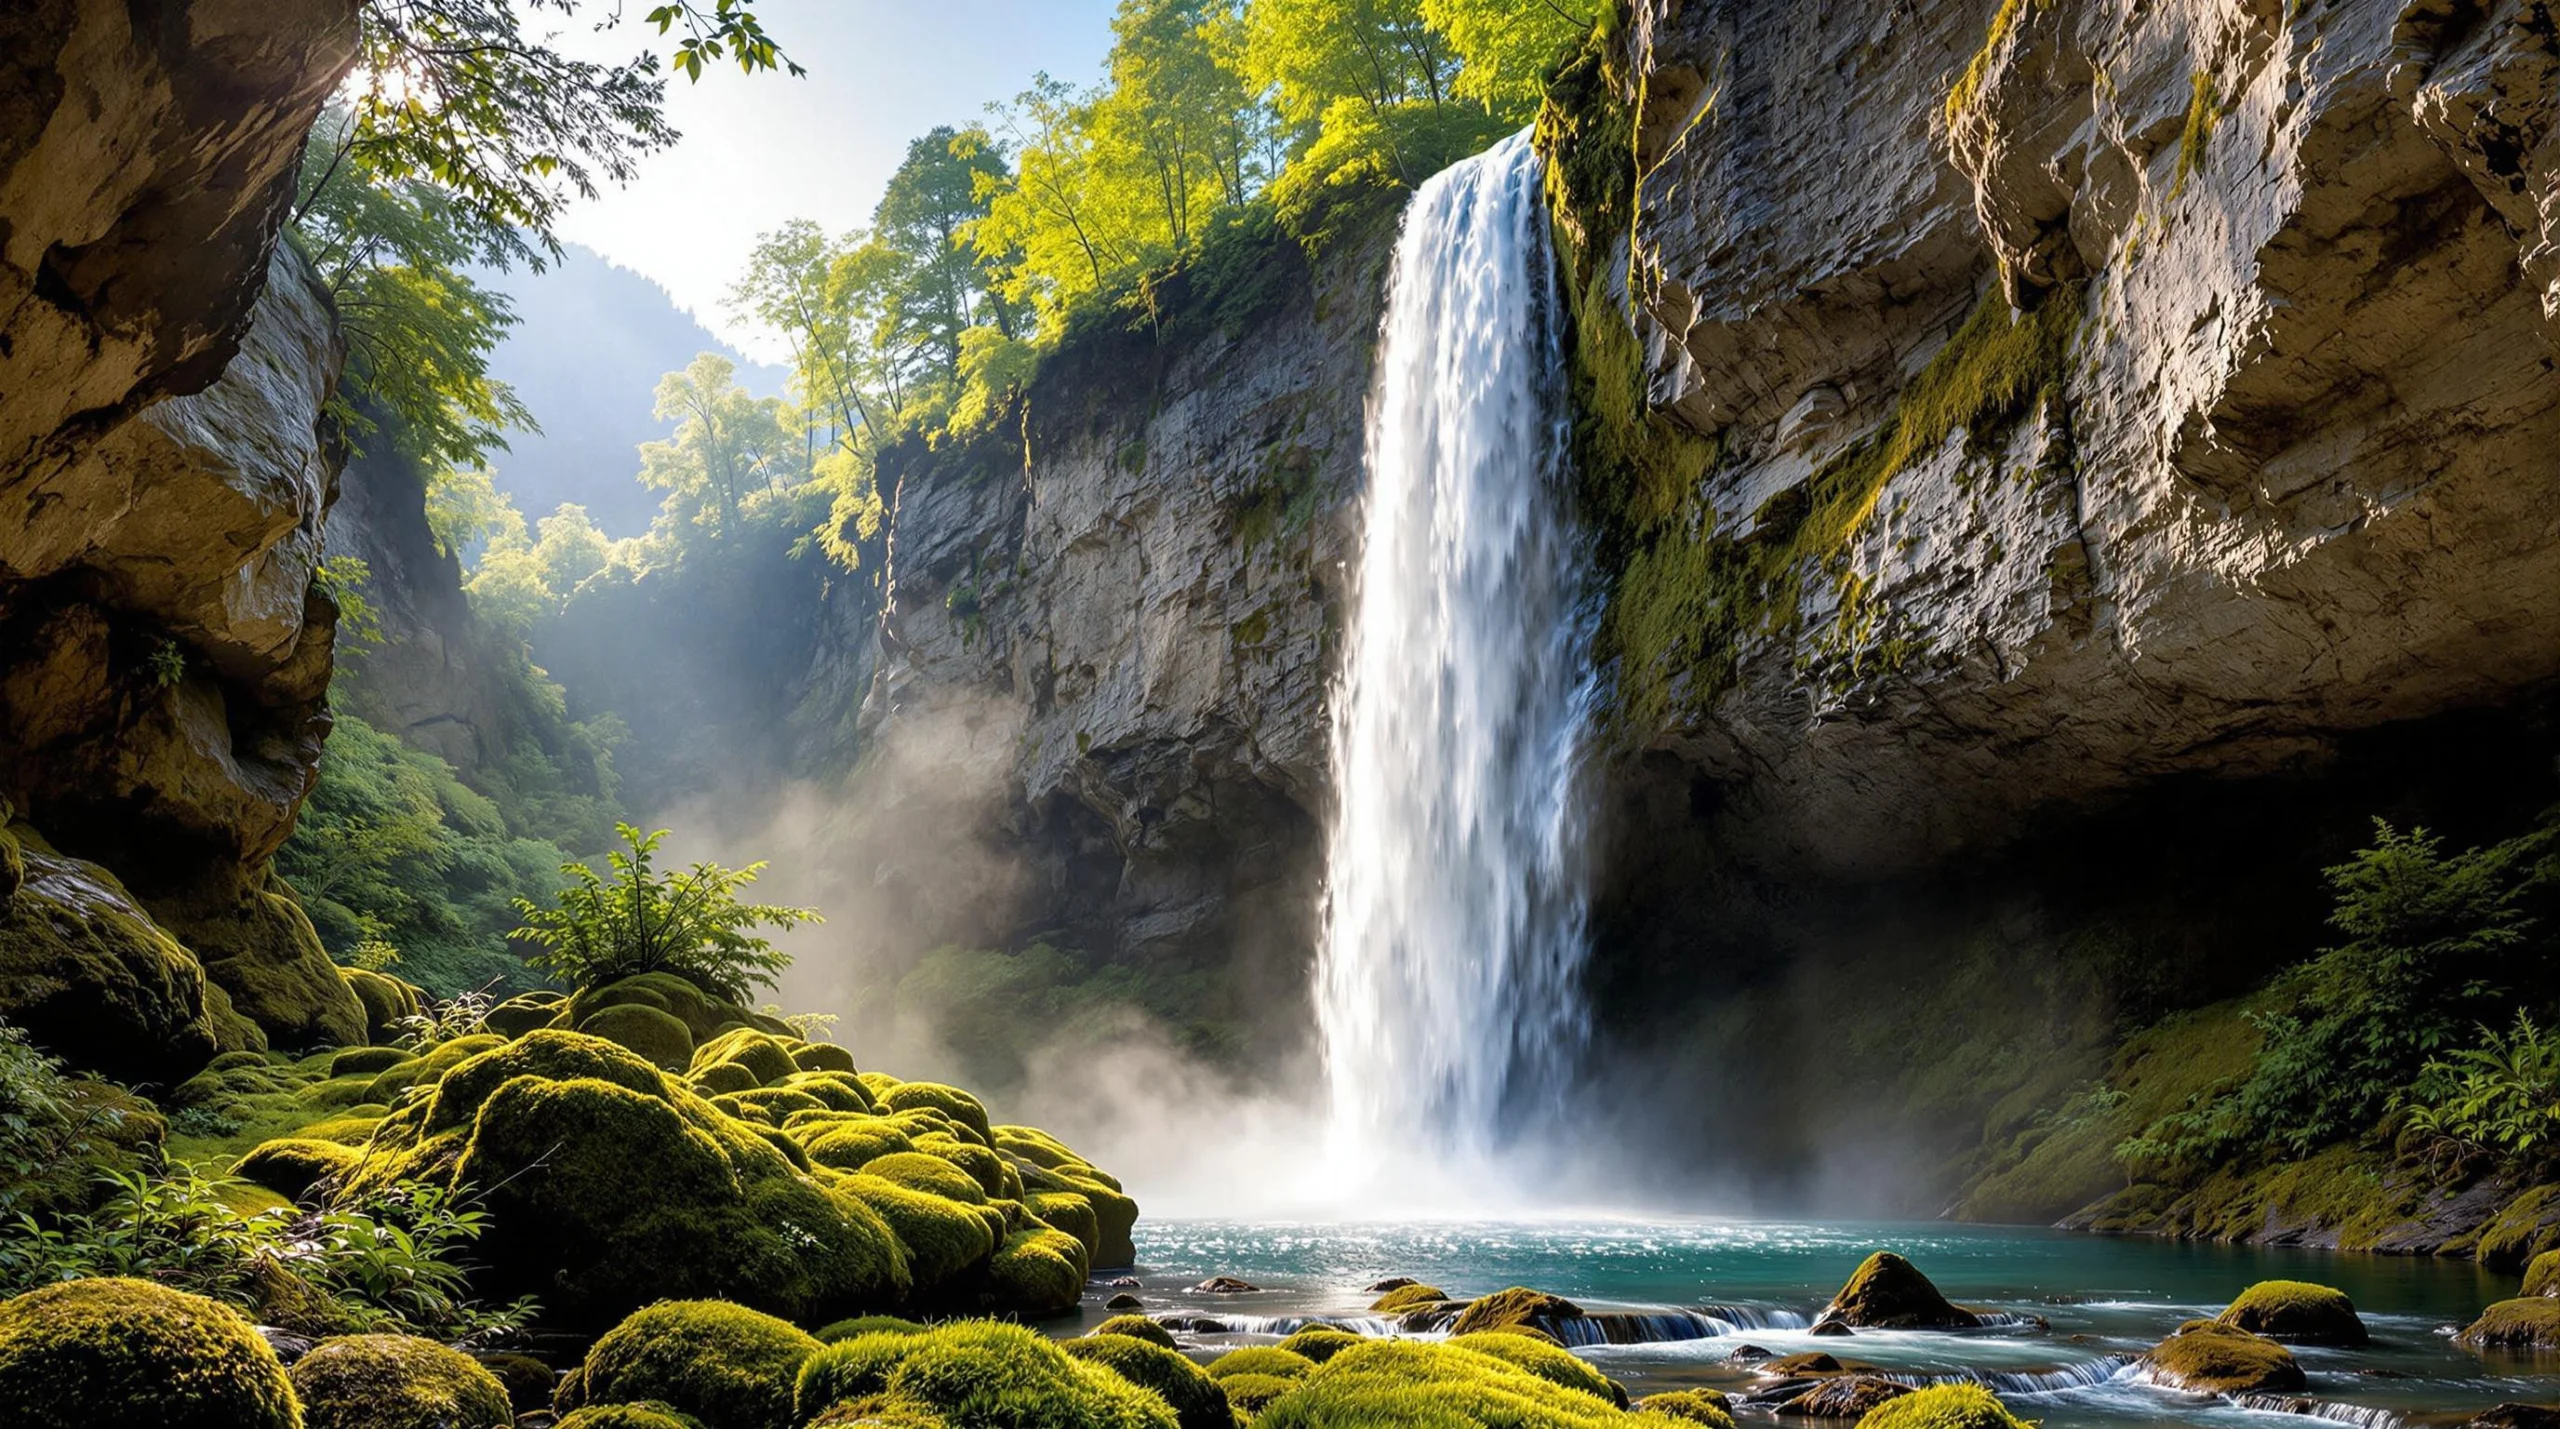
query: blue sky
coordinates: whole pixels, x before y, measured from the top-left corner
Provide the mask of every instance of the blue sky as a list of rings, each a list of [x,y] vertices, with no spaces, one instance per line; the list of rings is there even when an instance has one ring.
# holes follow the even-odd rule
[[[936,125],[973,123],[988,102],[1010,99],[1040,70],[1080,84],[1097,78],[1107,50],[1114,0],[763,0],[755,7],[769,30],[809,72],[806,79],[709,71],[698,85],[677,77],[668,84],[669,114],[685,138],[676,148],[646,160],[635,184],[571,209],[559,232],[655,279],[710,326],[763,358],[779,350],[734,323],[723,302],[756,235],[796,216],[817,220],[832,232],[863,225],[910,139]],[[629,23],[604,37],[569,32],[560,39],[577,52],[625,55],[655,35]]]

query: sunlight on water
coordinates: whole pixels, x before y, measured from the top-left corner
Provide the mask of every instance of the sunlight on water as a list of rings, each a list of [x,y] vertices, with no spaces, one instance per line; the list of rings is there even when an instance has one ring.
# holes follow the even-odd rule
[[[1365,541],[1348,649],[1334,705],[1337,808],[1328,839],[1327,910],[1316,991],[1331,1111],[1326,1184],[1343,1204],[1391,1193],[1442,1207],[1501,1183],[1480,1173],[1515,1128],[1553,1113],[1588,1026],[1578,984],[1586,937],[1579,766],[1594,696],[1581,545],[1568,518],[1558,318],[1537,157],[1524,133],[1427,181],[1412,200],[1395,255],[1370,416]]]

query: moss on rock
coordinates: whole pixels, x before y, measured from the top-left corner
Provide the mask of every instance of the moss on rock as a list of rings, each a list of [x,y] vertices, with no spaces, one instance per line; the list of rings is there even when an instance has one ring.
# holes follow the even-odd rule
[[[116,878],[100,865],[60,855],[23,824],[7,831],[22,861],[23,877],[13,896],[0,899],[0,1017],[26,1030],[39,1045],[79,1068],[127,1081],[180,1082],[207,1064],[221,1050],[204,971],[195,956],[156,923]]]
[[[553,1024],[560,1011],[561,999],[557,993],[536,992],[516,995],[496,1004],[484,1017],[484,1025],[497,1034],[508,1037],[516,1037]]]
[[[2526,1298],[2541,1296],[2560,1296],[2560,1251],[2546,1251],[2534,1258],[2525,1269],[2520,1294]]]
[[[2298,1391],[2306,1386],[2301,1366],[2285,1348],[2271,1340],[2215,1320],[2189,1321],[2143,1356],[2143,1368],[2155,1380],[2195,1392],[2213,1394]]]
[[[867,1315],[833,1322],[813,1332],[815,1337],[823,1343],[832,1343],[866,1334],[883,1333],[922,1333],[928,1326],[903,1317],[888,1315]]]
[[[1066,1233],[1034,1225],[1008,1236],[989,1262],[983,1304],[1033,1318],[1069,1314],[1077,1307],[1090,1268],[1082,1244]]]
[[[272,1190],[289,1200],[298,1200],[316,1184],[352,1169],[361,1157],[353,1147],[330,1141],[298,1137],[269,1140],[258,1145],[231,1166],[230,1173]]]
[[[836,1183],[836,1191],[859,1200],[891,1228],[905,1250],[914,1295],[930,1303],[946,1300],[950,1289],[974,1277],[989,1261],[999,1245],[999,1234],[988,1218],[967,1206],[870,1175],[855,1175]]]
[[[619,1404],[577,1409],[554,1422],[553,1429],[708,1429],[693,1418],[674,1411],[669,1406],[654,1404]]]
[[[851,1075],[856,1073],[857,1069],[850,1051],[833,1043],[807,1042],[793,1049],[793,1061],[803,1072],[836,1072]]]
[[[340,1047],[367,1043],[367,1012],[333,963],[303,910],[270,875],[263,886],[231,890],[211,890],[152,901],[155,918],[197,956],[208,978],[222,987],[236,1012],[261,1028],[271,1043],[279,1048]]]
[[[2257,1283],[2241,1294],[2218,1318],[2222,1323],[2282,1342],[2349,1347],[2367,1342],[2367,1331],[2348,1295],[2332,1288],[2300,1281],[2274,1280]]]
[[[18,1429],[298,1429],[302,1422],[284,1367],[243,1316],[216,1302],[137,1279],[101,1278],[51,1285],[0,1303],[0,1402]]]
[[[1590,1395],[1623,1409],[1628,1401],[1623,1387],[1565,1349],[1513,1331],[1488,1331],[1451,1338],[1449,1345],[1496,1358],[1549,1382]]]
[[[927,1109],[941,1112],[974,1132],[979,1143],[992,1147],[994,1143],[992,1127],[985,1107],[975,1096],[959,1088],[932,1082],[903,1082],[876,1098],[883,1108],[894,1111]]]
[[[518,1413],[550,1409],[560,1377],[549,1365],[526,1354],[510,1352],[483,1352],[474,1355],[475,1360],[505,1387],[511,1404]]]
[[[465,1354],[431,1340],[395,1335],[356,1335],[323,1341],[295,1363],[289,1375],[303,1408],[305,1429],[488,1429],[513,1423],[513,1406],[504,1386],[489,1370]]]
[[[420,991],[406,982],[382,973],[362,968],[340,967],[337,972],[362,1008],[365,1021],[365,1040],[378,1047],[387,1046],[398,1038],[403,1020],[420,1015]]]
[[[797,1413],[811,1419],[842,1403],[866,1401],[936,1415],[969,1414],[966,1422],[992,1429],[1074,1426],[1078,1429],[1180,1429],[1172,1409],[1162,1400],[1101,1365],[1081,1362],[1056,1344],[1017,1326],[978,1321],[940,1326],[920,1334],[871,1334],[824,1347],[802,1367],[797,1388]]]
[[[1089,1333],[1093,1335],[1116,1335],[1139,1339],[1166,1349],[1178,1349],[1178,1343],[1172,1333],[1159,1323],[1142,1314],[1121,1314],[1109,1317]]]
[[[578,1025],[576,1031],[620,1044],[661,1068],[681,1072],[688,1067],[696,1051],[692,1035],[683,1022],[666,1011],[633,1002],[601,1008]]]
[[[662,1302],[636,1312],[595,1342],[581,1368],[581,1394],[586,1405],[658,1402],[699,1419],[706,1429],[795,1429],[794,1389],[801,1364],[820,1349],[819,1341],[786,1321],[720,1300]]]
[[[1861,1328],[1912,1329],[1972,1328],[1981,1324],[1978,1316],[1947,1301],[1925,1275],[1899,1254],[1879,1251],[1867,1257],[1831,1301],[1821,1320]]]
[[[1370,1307],[1372,1313],[1387,1315],[1403,1314],[1447,1303],[1450,1298],[1438,1287],[1416,1283],[1394,1288],[1378,1298]]]
[[[1711,1429],[1735,1429],[1730,1400],[1720,1392],[1702,1388],[1670,1391],[1646,1397],[1632,1406],[1637,1412],[1670,1420],[1707,1426]]]
[[[1974,1384],[1946,1384],[1927,1387],[1894,1399],[1872,1411],[1859,1421],[1859,1429],[2031,1429],[2030,1425],[2013,1415],[1991,1391]]]
[[[2549,1350],[2560,1349],[2560,1298],[2544,1295],[2505,1300],[2491,1305],[2457,1336],[2457,1342],[2471,1349]]]
[[[1524,1287],[1514,1286],[1467,1303],[1448,1328],[1452,1336],[1518,1327],[1543,1328],[1554,1321],[1584,1318],[1581,1307],[1563,1298]]]
[[[1209,1362],[1205,1368],[1208,1375],[1215,1379],[1248,1374],[1268,1375],[1289,1379],[1303,1379],[1316,1371],[1317,1364],[1307,1357],[1276,1346],[1249,1346],[1228,1351]]]
[[[778,1038],[753,1028],[737,1028],[703,1043],[694,1054],[688,1070],[696,1076],[715,1066],[732,1065],[744,1068],[752,1077],[754,1087],[779,1083],[799,1069],[792,1058],[790,1049]]]
[[[1365,1342],[1361,1335],[1332,1326],[1308,1326],[1283,1338],[1276,1347],[1300,1355],[1319,1365],[1329,1360],[1335,1354]]]
[[[1538,1429],[1628,1429],[1632,1425],[1674,1422],[1627,1415],[1607,1400],[1544,1380],[1501,1359],[1450,1345],[1406,1340],[1376,1340],[1339,1354],[1318,1370],[1260,1407],[1254,1429],[1366,1429],[1399,1424],[1534,1426]],[[1245,1376],[1224,1382],[1232,1395]]]
[[[1179,1429],[1233,1429],[1236,1415],[1224,1390],[1194,1362],[1172,1349],[1123,1335],[1100,1335],[1065,1342],[1063,1348],[1071,1357],[1102,1366],[1167,1403],[1174,1413]]]

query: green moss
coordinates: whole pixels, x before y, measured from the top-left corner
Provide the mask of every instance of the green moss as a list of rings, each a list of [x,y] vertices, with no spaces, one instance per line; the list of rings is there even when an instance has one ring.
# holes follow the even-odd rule
[[[276,1192],[289,1200],[297,1200],[323,1179],[338,1176],[353,1168],[361,1158],[352,1147],[332,1141],[309,1138],[286,1138],[262,1142],[231,1166],[230,1173]]]
[[[1671,1423],[1630,1417],[1606,1400],[1552,1383],[1493,1357],[1444,1344],[1381,1339],[1337,1355],[1319,1371],[1263,1406],[1254,1421],[1257,1429],[1371,1429],[1383,1425],[1484,1425],[1534,1429],[1624,1429],[1632,1424]]]
[[[706,1429],[797,1429],[792,1396],[801,1364],[820,1349],[820,1341],[785,1321],[720,1300],[664,1301],[636,1312],[599,1339],[586,1356],[581,1372],[581,1392],[587,1405],[657,1401],[699,1419]]]
[[[1108,1318],[1089,1333],[1096,1335],[1115,1335],[1136,1338],[1167,1349],[1178,1349],[1178,1342],[1165,1327],[1142,1314],[1119,1314]]]
[[[1090,1201],[1084,1194],[1073,1192],[1031,1192],[1021,1198],[1029,1212],[1044,1224],[1072,1236],[1084,1246],[1088,1263],[1096,1262],[1100,1249],[1099,1224]]]
[[[1349,1331],[1329,1326],[1308,1326],[1282,1339],[1276,1348],[1299,1355],[1319,1365],[1327,1361],[1335,1354],[1363,1343],[1365,1337]]]
[[[958,1088],[931,1082],[902,1082],[878,1097],[879,1103],[885,1110],[898,1111],[924,1109],[940,1111],[974,1133],[980,1144],[993,1146],[992,1128],[985,1107],[975,1096]]]
[[[430,1132],[468,1127],[493,1092],[519,1076],[556,1081],[591,1078],[635,1092],[663,1099],[669,1094],[664,1076],[641,1056],[615,1043],[586,1034],[544,1029],[512,1042],[502,1042],[454,1063],[438,1080],[425,1124]]]
[[[1723,1394],[1713,1390],[1691,1389],[1671,1391],[1646,1397],[1632,1407],[1640,1413],[1680,1422],[1704,1425],[1711,1429],[1735,1429],[1730,1400]]]
[[[953,1417],[989,1429],[1179,1429],[1173,1410],[1161,1399],[1100,1365],[1082,1363],[1056,1344],[1020,1327],[986,1322],[959,1322],[916,1334],[867,1335],[821,1348],[801,1369],[797,1392],[797,1413],[810,1419],[841,1403],[873,1400],[914,1411]]]
[[[1233,1429],[1236,1416],[1222,1387],[1189,1359],[1171,1349],[1128,1336],[1108,1335],[1066,1341],[1062,1347],[1072,1358],[1099,1365],[1162,1400],[1173,1410],[1179,1429]]]
[[[1822,1318],[1860,1328],[1967,1328],[1979,1325],[1979,1317],[1946,1301],[1931,1281],[1906,1259],[1891,1252],[1876,1252],[1865,1259],[1835,1296]]]
[[[25,1030],[41,1045],[73,1066],[124,1080],[171,1082],[189,1077],[216,1055],[220,1038],[208,1004],[207,979],[196,958],[150,919],[118,881],[101,866],[58,855],[23,824],[9,832],[11,849],[20,850],[24,877],[12,896],[0,899],[0,1016]]]
[[[2221,115],[2214,79],[2209,71],[2198,70],[2191,75],[2191,99],[2183,125],[2169,198],[2173,200],[2182,194],[2189,180],[2202,164],[2204,150]]]
[[[998,1235],[987,1218],[972,1207],[870,1175],[853,1175],[837,1183],[837,1192],[858,1199],[890,1226],[904,1249],[914,1295],[935,1302],[987,1264],[998,1246]]]
[[[2458,1343],[2473,1349],[2544,1350],[2560,1349],[2560,1300],[2547,1295],[2506,1300],[2491,1305],[2458,1335]]]
[[[832,1043],[810,1042],[793,1049],[793,1061],[802,1071],[851,1074],[857,1071],[850,1051]]]
[[[724,1062],[701,1068],[690,1073],[688,1079],[693,1088],[704,1095],[733,1094],[758,1088],[763,1084],[752,1069],[740,1063]]]
[[[493,1034],[475,1034],[441,1043],[422,1050],[418,1056],[393,1065],[376,1075],[366,1089],[364,1099],[369,1102],[396,1104],[401,1095],[412,1088],[437,1082],[451,1068],[472,1057],[504,1045],[506,1039]]]
[[[17,1429],[299,1429],[301,1422],[284,1368],[245,1318],[222,1304],[143,1281],[108,1277],[51,1285],[0,1303],[0,1399]]]
[[[1205,1370],[1211,1378],[1220,1379],[1235,1375],[1266,1375],[1289,1379],[1302,1379],[1314,1373],[1317,1367],[1316,1362],[1307,1357],[1277,1346],[1249,1346],[1228,1351],[1209,1362]]]
[[[698,1049],[691,1062],[691,1071],[697,1075],[709,1068],[726,1064],[743,1067],[752,1075],[756,1086],[778,1083],[798,1070],[788,1046],[780,1039],[754,1028],[737,1028],[713,1038]]]
[[[1622,1408],[1628,1401],[1623,1388],[1565,1349],[1516,1332],[1492,1331],[1454,1337],[1447,1342],[1452,1346],[1493,1357],[1554,1384],[1593,1396]]]
[[[2053,0],[2003,0],[1991,23],[1982,48],[1974,55],[1948,95],[1944,107],[1944,118],[1949,128],[1954,128],[1979,98],[1995,55],[2003,47],[2031,4],[2040,9],[2049,8]]]
[[[962,1203],[983,1204],[990,1198],[976,1179],[950,1161],[921,1151],[910,1151],[883,1156],[861,1167],[863,1172],[911,1189]]]
[[[209,979],[221,985],[237,1014],[257,1024],[277,1047],[340,1047],[367,1042],[367,1011],[330,959],[302,908],[271,877],[267,886],[233,893],[155,902],[151,908],[158,922],[196,955]]]
[[[516,1037],[540,1028],[552,1026],[559,1015],[561,1000],[557,994],[536,992],[516,995],[496,1004],[484,1017],[484,1026],[501,1036]]]
[[[796,1120],[790,1128],[814,1162],[848,1171],[858,1171],[873,1161],[915,1150],[912,1142],[896,1123],[876,1116],[850,1116],[823,1120]]]
[[[2244,1292],[2218,1317],[2221,1323],[2279,1341],[2319,1345],[2351,1346],[2366,1343],[2367,1332],[2349,1296],[2332,1288],[2299,1281],[2274,1280],[2257,1283]]]
[[[2560,1224],[2554,1224],[2560,1209],[2560,1186],[2538,1186],[2512,1199],[2479,1230],[2472,1249],[2479,1262],[2500,1269],[2518,1269],[2540,1253],[2552,1249],[2560,1235]]]
[[[849,1069],[803,1070],[786,1079],[785,1087],[813,1097],[827,1110],[870,1114],[877,1111],[876,1102]]]
[[[2209,1394],[2299,1391],[2307,1381],[2293,1355],[2273,1341],[2210,1319],[2188,1322],[2144,1356],[2144,1369],[2153,1377],[2176,1387]]]
[[[1452,1336],[1519,1327],[1542,1328],[1544,1323],[1559,1319],[1579,1318],[1584,1314],[1580,1307],[1563,1298],[1524,1287],[1514,1286],[1467,1303],[1448,1328]]]
[[[724,1105],[732,1105],[758,1118],[778,1125],[793,1112],[832,1110],[826,1103],[808,1091],[786,1086],[755,1088],[717,1098]]]
[[[1858,1422],[1861,1429],[2032,1429],[2028,1424],[2011,1414],[1994,1394],[1976,1384],[1947,1384],[1928,1387],[1894,1399],[1873,1410]]]
[[[687,1070],[695,1054],[694,1038],[683,1021],[667,1011],[633,1002],[598,1009],[577,1026],[579,1032],[617,1043],[662,1068],[677,1071]]]
[[[329,1064],[329,1075],[334,1078],[364,1075],[369,1078],[410,1059],[413,1054],[403,1047],[371,1046],[345,1050],[334,1055]]]
[[[560,1376],[548,1365],[526,1354],[510,1352],[484,1352],[474,1354],[475,1360],[505,1387],[510,1403],[518,1413],[550,1409]]]
[[[922,1333],[927,1327],[921,1323],[901,1317],[885,1315],[868,1315],[833,1322],[815,1331],[813,1336],[823,1343],[831,1343],[867,1334],[890,1333]]]
[[[625,1404],[578,1409],[557,1420],[552,1429],[708,1429],[690,1417],[672,1412],[664,1405]]]
[[[2560,1295],[2560,1251],[2546,1251],[2534,1257],[2524,1272],[2521,1294],[2525,1297],[2549,1296]]]
[[[419,990],[400,979],[363,968],[339,967],[338,973],[363,1009],[367,1041],[379,1047],[386,1047],[398,1038],[405,1020],[419,1015],[421,1008]]]
[[[295,1363],[289,1375],[303,1408],[305,1429],[486,1429],[511,1423],[514,1411],[505,1387],[484,1367],[466,1355],[431,1340],[394,1335],[358,1335],[325,1340]]]
[[[1022,1178],[1009,1161],[983,1144],[961,1140],[956,1134],[940,1133],[916,1138],[914,1144],[917,1151],[943,1160],[971,1177],[988,1198],[998,1200],[1021,1199],[1026,1191]],[[1083,1205],[1083,1214],[1091,1215],[1090,1202]]]
[[[1372,1313],[1383,1314],[1400,1314],[1448,1302],[1449,1297],[1437,1287],[1423,1284],[1414,1284],[1397,1288],[1383,1295],[1370,1306]]]
[[[1035,1226],[1017,1231],[1007,1237],[987,1265],[988,1305],[1033,1318],[1069,1314],[1077,1308],[1090,1267],[1083,1245],[1073,1237],[1052,1229]]]

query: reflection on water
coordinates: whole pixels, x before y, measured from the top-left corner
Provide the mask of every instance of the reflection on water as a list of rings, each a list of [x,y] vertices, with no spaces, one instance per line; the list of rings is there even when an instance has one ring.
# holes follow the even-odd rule
[[[2213,1314],[2251,1282],[2290,1277],[2338,1286],[2358,1303],[2374,1342],[2357,1350],[2296,1348],[2326,1418],[2369,1424],[2455,1422],[2495,1403],[2560,1401],[2560,1361],[2478,1357],[2451,1344],[2451,1332],[2489,1302],[2515,1294],[2517,1280],[2464,1262],[2095,1237],[2035,1229],[1906,1224],[1563,1218],[1536,1222],[1345,1224],[1226,1221],[1140,1222],[1140,1293],[1151,1313],[1215,1316],[1229,1332],[1192,1337],[1204,1348],[1262,1340],[1319,1317],[1376,1333],[1365,1286],[1388,1276],[1412,1276],[1463,1298],[1517,1284],[1560,1293],[1591,1309],[1663,1313],[1679,1337],[1576,1349],[1638,1394],[1692,1384],[1743,1394],[1757,1382],[1734,1352],[1745,1345],[1781,1355],[1816,1350],[1873,1364],[1901,1379],[1959,1376],[1987,1383],[2047,1429],[2144,1424],[2223,1426],[2279,1424],[2295,1416],[2181,1395],[2142,1381],[2131,1359],[2186,1319]],[[1892,1248],[1912,1258],[1953,1301],[2014,1316],[2020,1324],[1964,1333],[1862,1332],[1848,1339],[1810,1336],[1809,1321],[1868,1251]],[[1262,1288],[1224,1296],[1183,1289],[1213,1275],[1235,1275]],[[1097,1295],[1085,1311],[1086,1326],[1103,1317]]]

